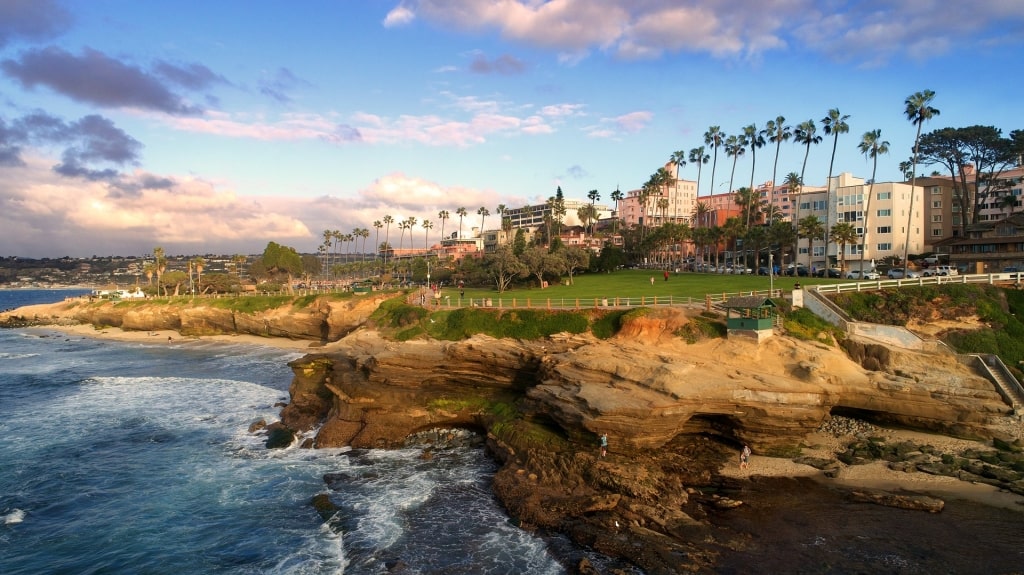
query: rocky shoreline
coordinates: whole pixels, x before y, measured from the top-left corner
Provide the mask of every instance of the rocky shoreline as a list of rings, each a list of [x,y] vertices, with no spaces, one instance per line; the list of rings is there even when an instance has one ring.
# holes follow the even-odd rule
[[[247,318],[217,310],[118,309],[111,307],[32,310],[36,324],[83,323],[143,339],[153,330],[182,328],[181,335],[227,334],[229,324],[271,345],[280,340],[311,352],[292,363],[291,400],[271,429],[276,435],[316,432],[308,447],[388,447],[401,445],[407,436],[431,429],[466,428],[480,431],[501,466],[494,479],[494,491],[521,527],[563,533],[579,544],[633,563],[648,573],[714,572],[719,555],[743,545],[743,537],[716,529],[715,516],[743,507],[743,499],[728,495],[752,478],[768,474],[811,477],[856,491],[864,501],[935,511],[938,504],[925,498],[940,479],[1021,497],[1020,424],[989,383],[949,355],[886,349],[886,363],[866,369],[838,347],[777,337],[759,344],[746,340],[711,340],[689,345],[672,334],[689,320],[686,310],[668,310],[636,319],[611,340],[565,335],[538,341],[498,340],[479,335],[459,342],[391,341],[364,325],[372,304],[317,304],[306,310],[274,311]],[[860,469],[880,467],[903,478],[928,477],[919,493],[896,493],[890,486],[854,479]],[[897,427],[948,436],[973,447],[973,452],[885,437]],[[735,456],[743,442],[752,445],[755,454],[749,472],[736,469]],[[600,457],[596,439],[601,432],[610,436],[608,457]],[[267,338],[274,331],[306,334],[305,338]]]

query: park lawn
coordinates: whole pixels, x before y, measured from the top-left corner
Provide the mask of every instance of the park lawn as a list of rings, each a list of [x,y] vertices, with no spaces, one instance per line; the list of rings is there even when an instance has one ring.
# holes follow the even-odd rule
[[[563,277],[563,284],[552,285],[545,289],[538,288],[535,281],[525,284],[519,284],[499,295],[494,287],[484,288],[466,287],[464,299],[493,298],[541,301],[546,299],[557,300],[588,300],[601,299],[655,297],[661,298],[671,296],[673,300],[693,299],[703,301],[706,294],[727,294],[734,295],[741,292],[767,291],[772,283],[774,289],[791,290],[798,281],[804,285],[829,284],[850,281],[824,278],[790,277],[775,277],[773,282],[766,276],[683,272],[670,275],[666,282],[660,270],[620,270],[610,273],[586,273],[574,276],[574,285],[563,285],[567,278]],[[459,298],[459,288],[447,288],[442,289],[442,296],[450,296],[453,302]],[[655,279],[653,286],[650,281],[652,274]]]

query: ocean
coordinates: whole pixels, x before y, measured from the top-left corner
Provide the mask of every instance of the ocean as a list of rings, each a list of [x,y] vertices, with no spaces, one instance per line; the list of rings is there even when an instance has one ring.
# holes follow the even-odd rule
[[[439,449],[431,460],[421,459],[422,447],[393,450],[266,450],[263,437],[248,430],[255,421],[275,422],[293,376],[286,363],[302,354],[266,347],[213,342],[137,343],[102,341],[39,328],[0,331],[0,572],[6,575],[51,573],[244,574],[380,574],[402,567],[402,573],[522,573],[555,574],[567,572],[561,562],[588,556],[599,565],[604,559],[576,548],[561,538],[537,536],[514,527],[489,489],[496,465],[472,442]],[[59,300],[71,292],[24,290],[0,290],[0,309]],[[317,494],[327,494],[340,511],[330,520],[323,519],[310,503]]]

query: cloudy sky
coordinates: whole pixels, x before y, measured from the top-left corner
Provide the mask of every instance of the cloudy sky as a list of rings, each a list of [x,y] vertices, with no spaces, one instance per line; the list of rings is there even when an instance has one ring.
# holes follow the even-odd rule
[[[932,88],[940,114],[925,130],[980,124],[1022,129],[1020,56],[1024,51],[1024,3],[1019,0],[310,0],[295,2],[259,0],[0,0],[0,256],[44,257],[145,254],[160,245],[171,255],[259,253],[269,240],[314,253],[325,229],[369,228],[384,216],[434,220],[432,231],[417,225],[416,244],[439,236],[438,211],[467,207],[466,229],[479,223],[477,208],[485,205],[492,213],[486,227],[497,224],[496,207],[541,202],[561,187],[568,198],[583,198],[595,188],[606,202],[611,191],[636,189],[676,151],[698,147],[712,124],[730,135],[783,115],[789,124],[821,119],[831,107],[849,115],[850,132],[839,138],[835,170],[870,178],[870,164],[855,148],[863,132],[880,128],[892,151],[879,165],[879,180],[898,179],[898,163],[909,158],[915,132],[903,115],[904,99],[913,92]],[[805,181],[821,186],[828,175],[831,139],[811,149]],[[701,194],[726,191],[731,163],[720,154],[713,185],[709,163],[702,171]],[[777,176],[800,169],[804,150],[791,142],[782,145]],[[754,182],[770,180],[774,149],[758,150]],[[750,182],[750,152],[737,164],[734,188]],[[689,165],[681,174],[697,180],[697,166]],[[445,224],[447,233],[458,227],[457,217]]]

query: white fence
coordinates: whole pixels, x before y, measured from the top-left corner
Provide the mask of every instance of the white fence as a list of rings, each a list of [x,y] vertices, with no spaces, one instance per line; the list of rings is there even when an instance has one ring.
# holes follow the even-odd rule
[[[970,274],[951,276],[935,276],[903,279],[848,282],[829,285],[811,285],[806,287],[822,293],[837,293],[867,291],[896,288],[906,286],[943,285],[950,284],[1021,284],[1024,280],[1024,272],[1016,272],[1014,273]]]

